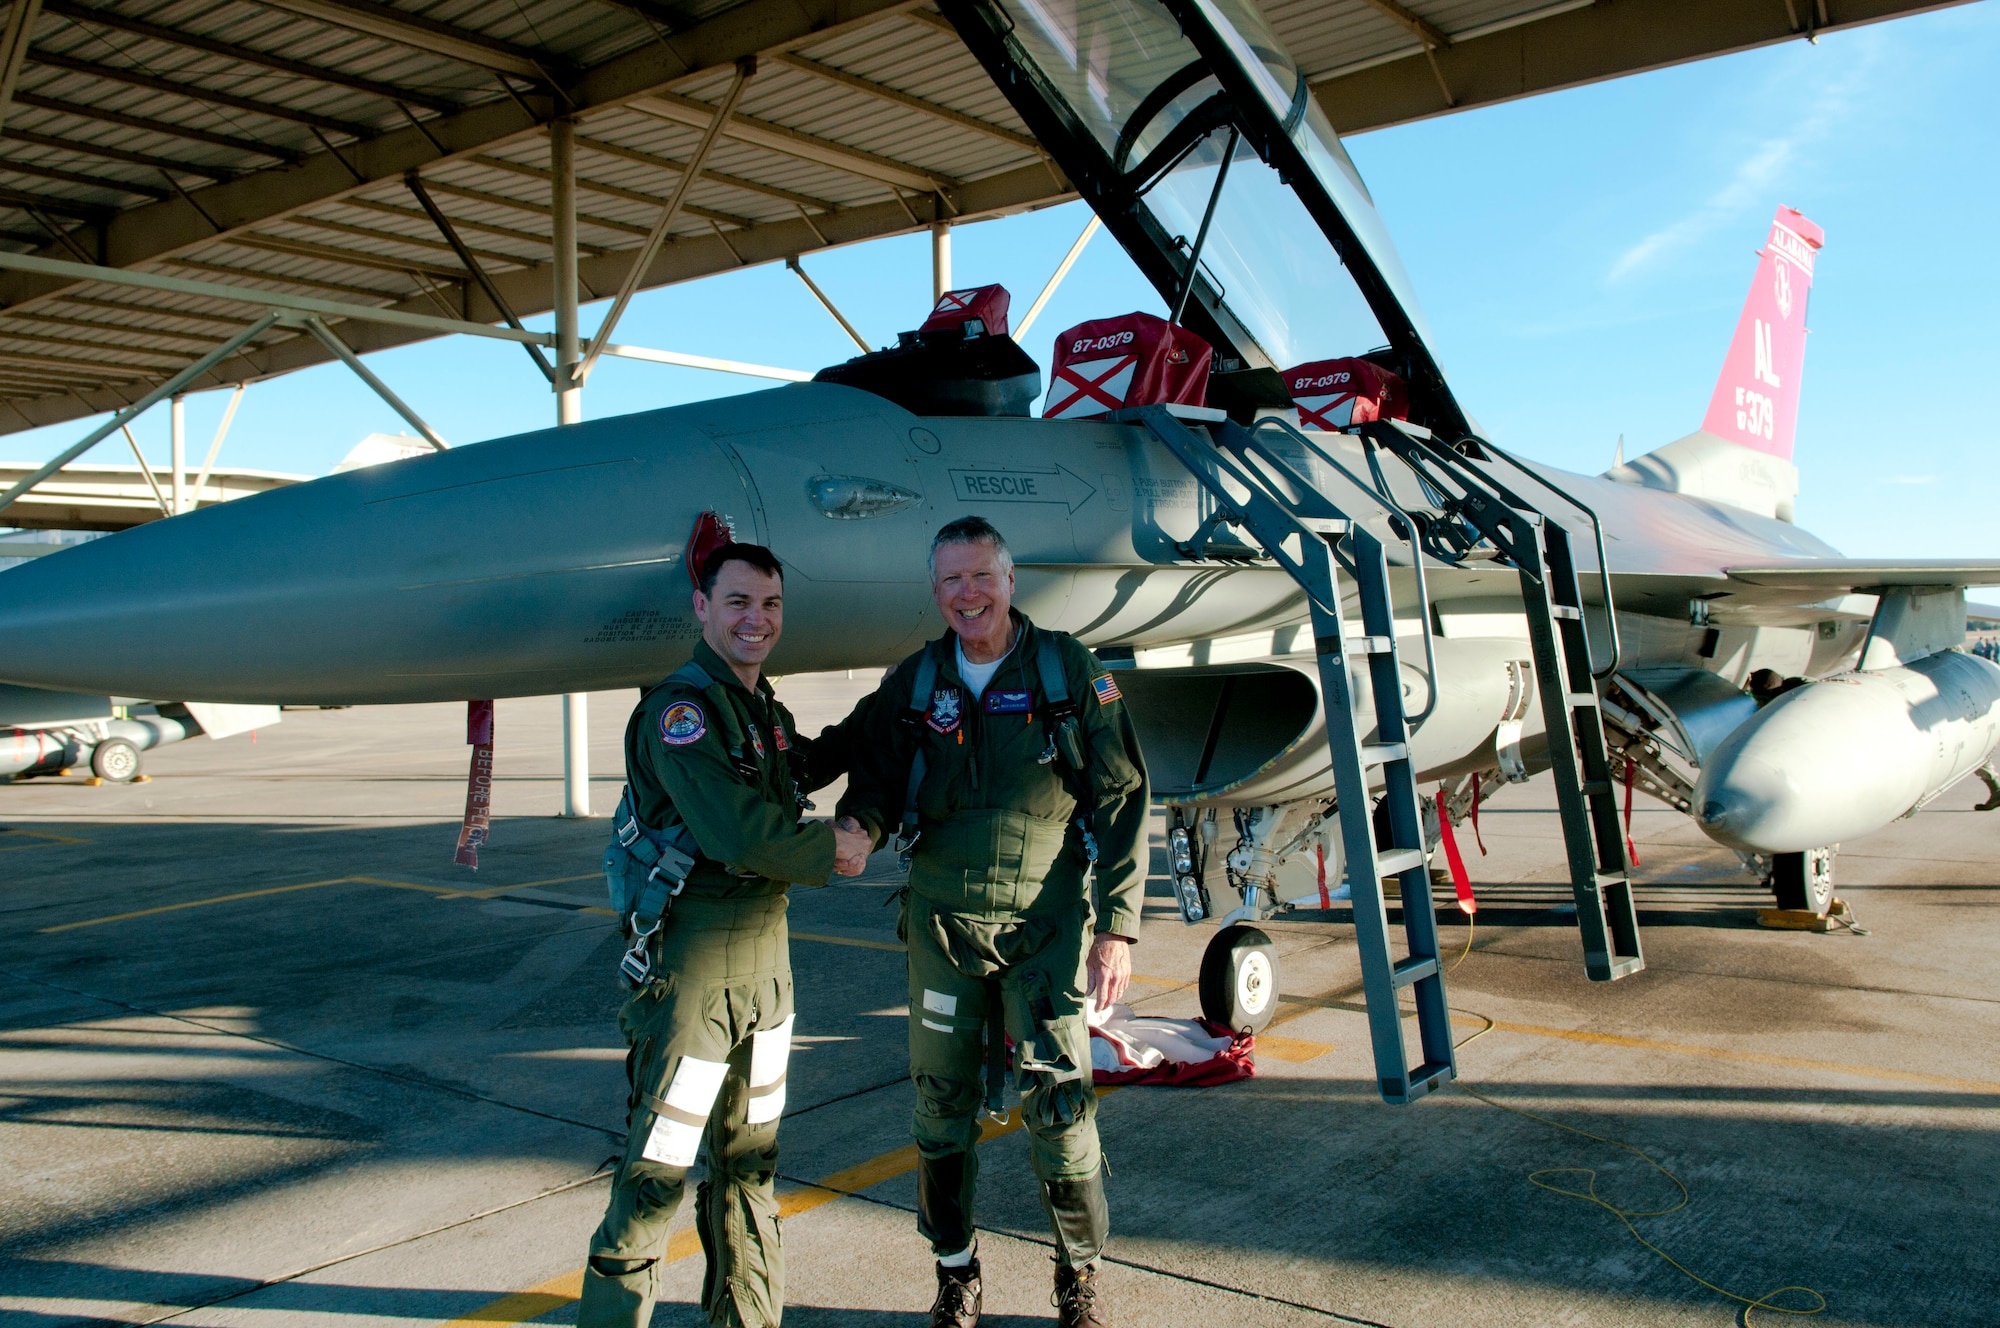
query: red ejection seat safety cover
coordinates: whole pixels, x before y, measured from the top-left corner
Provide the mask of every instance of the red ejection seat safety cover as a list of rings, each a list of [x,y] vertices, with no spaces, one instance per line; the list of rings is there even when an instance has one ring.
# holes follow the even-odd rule
[[[1010,295],[1004,286],[995,284],[974,288],[947,291],[939,299],[932,312],[919,329],[919,333],[929,333],[961,327],[975,318],[982,323],[988,335],[1005,337],[1009,331]]]
[[[1385,418],[1406,419],[1408,410],[1405,381],[1372,362],[1356,357],[1307,362],[1285,372],[1285,381],[1297,409],[1302,428],[1332,432],[1353,425]]]
[[[1123,316],[1086,322],[1061,333],[1055,342],[1051,383],[1043,418],[1096,418],[1122,407],[1164,403],[1202,406],[1214,351],[1205,341],[1188,330],[1151,315],[1137,312]]]

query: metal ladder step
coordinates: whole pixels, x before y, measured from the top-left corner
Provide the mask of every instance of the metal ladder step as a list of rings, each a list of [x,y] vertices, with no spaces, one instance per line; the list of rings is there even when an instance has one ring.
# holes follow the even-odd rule
[[[1385,744],[1364,744],[1362,748],[1362,761],[1364,768],[1373,768],[1382,766],[1394,761],[1408,760],[1409,748],[1406,742]]]
[[[1401,988],[1409,986],[1425,978],[1436,975],[1439,971],[1438,959],[1434,956],[1407,958],[1393,965],[1392,974],[1395,987]]]
[[[1377,880],[1399,876],[1404,872],[1428,864],[1429,856],[1422,849],[1404,849],[1381,853],[1376,858]]]

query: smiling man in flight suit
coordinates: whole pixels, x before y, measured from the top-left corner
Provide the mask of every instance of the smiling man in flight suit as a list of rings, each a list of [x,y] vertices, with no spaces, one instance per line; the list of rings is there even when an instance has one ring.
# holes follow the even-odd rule
[[[703,631],[691,662],[644,695],[625,734],[628,781],[606,865],[632,943],[621,969],[635,990],[619,1014],[628,1047],[628,1143],[613,1178],[608,1209],[592,1241],[579,1310],[579,1328],[641,1328],[650,1321],[670,1225],[704,1137],[709,1172],[696,1194],[697,1227],[707,1261],[702,1304],[712,1325],[777,1328],[783,1311],[783,1262],[773,1186],[793,1016],[793,991],[785,917],[790,884],[824,884],[830,873],[859,874],[870,848],[865,834],[803,820],[794,760],[801,746],[791,717],[760,672],[782,629],[782,567],[762,545],[727,544],[707,555],[692,602]]]
[[[1142,755],[1113,676],[1073,637],[1040,629],[1012,607],[1012,558],[999,532],[982,518],[968,516],[939,530],[930,553],[934,596],[949,631],[898,666],[846,722],[853,764],[840,824],[867,829],[878,843],[895,826],[911,870],[901,927],[908,950],[911,1070],[918,1096],[914,1128],[919,1150],[919,1228],[940,1260],[932,1328],[971,1328],[979,1319],[982,1296],[972,1217],[981,1109],[998,1112],[1008,1043],[1042,1201],[1056,1239],[1056,1303],[1063,1328],[1105,1324],[1096,1264],[1108,1230],[1084,997],[1087,989],[1106,1007],[1125,994],[1142,910],[1148,789]]]

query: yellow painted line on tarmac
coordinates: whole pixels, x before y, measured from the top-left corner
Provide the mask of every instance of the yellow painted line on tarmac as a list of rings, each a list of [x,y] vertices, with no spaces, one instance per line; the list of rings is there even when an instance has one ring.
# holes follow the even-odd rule
[[[602,879],[601,871],[586,874],[477,889],[463,890],[449,889],[440,895],[441,899],[472,898],[489,899],[514,891]]]
[[[918,1147],[909,1144],[797,1188],[779,1197],[779,1216],[786,1220],[913,1171],[918,1165]],[[443,1324],[440,1328],[458,1328],[462,1325],[526,1322],[577,1301],[581,1296],[582,1268],[526,1290],[504,1296]],[[688,1226],[672,1234],[662,1263],[671,1264],[700,1253],[698,1230]],[[983,1118],[980,1143],[1009,1134],[1023,1127],[1022,1115],[1017,1108],[1002,1123]],[[1116,1086],[1096,1088],[1100,1098],[1119,1090]]]
[[[241,892],[116,914],[38,929],[37,934],[49,934],[129,920],[159,914],[258,897],[305,890],[351,882],[356,879],[343,877],[311,882]]]
[[[1268,1055],[1277,1059],[1295,1063],[1309,1062],[1334,1050],[1333,1044],[1277,1036],[1261,1033],[1255,1037],[1255,1055],[1260,1059]]]
[[[1976,1093],[2000,1095],[2000,1083],[1766,1053],[1750,1052],[1623,1035],[1597,1033],[1493,1020],[1492,1029],[1522,1035],[1742,1063],[1832,1073]]]
[[[906,948],[900,943],[896,943],[813,933],[793,931],[789,933],[791,940],[902,953]]]
[[[38,832],[9,827],[0,828],[0,844],[6,844],[5,836],[19,836],[44,842],[21,844],[12,844],[0,848],[0,853],[64,846],[73,846],[91,843],[91,839],[45,832]]]

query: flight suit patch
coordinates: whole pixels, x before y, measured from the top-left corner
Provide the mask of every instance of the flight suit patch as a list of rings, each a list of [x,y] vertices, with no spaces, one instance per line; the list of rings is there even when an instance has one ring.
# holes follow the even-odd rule
[[[784,724],[780,721],[773,724],[773,732],[776,749],[782,752],[790,751],[790,746],[787,733]]]
[[[951,688],[941,688],[934,691],[927,722],[933,730],[942,734],[954,731],[960,726],[962,706],[958,692]]]
[[[766,751],[761,734],[757,726],[753,723],[747,727],[750,743],[760,761],[765,758]]]
[[[1028,714],[1033,708],[1033,693],[1029,691],[989,691],[984,695],[984,707],[987,714]]]
[[[1113,677],[1107,674],[1093,680],[1092,686],[1100,705],[1107,705],[1111,702],[1121,700],[1122,696]]]
[[[683,746],[691,744],[703,737],[707,731],[705,715],[700,706],[692,702],[671,703],[661,714],[661,735],[664,742],[671,746]]]

